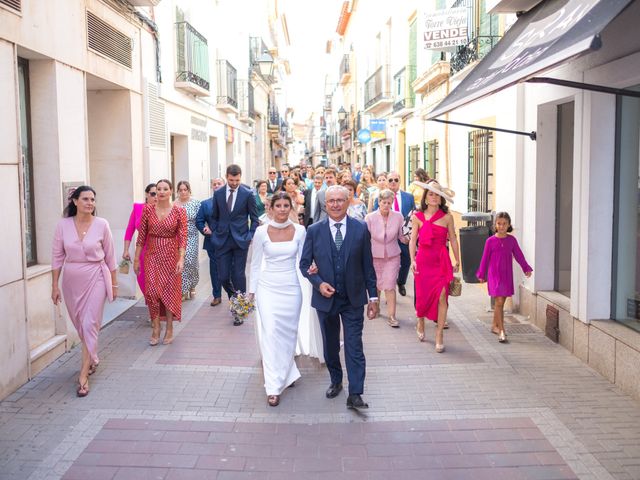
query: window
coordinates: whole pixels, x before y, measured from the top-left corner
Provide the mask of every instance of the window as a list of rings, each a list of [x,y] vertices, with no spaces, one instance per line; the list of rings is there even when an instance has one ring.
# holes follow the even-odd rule
[[[35,230],[35,209],[33,181],[33,161],[31,147],[30,106],[29,83],[29,67],[27,59],[18,58],[18,65],[19,98],[20,118],[21,156],[24,179],[23,177],[25,219],[25,224],[24,228],[25,234],[24,240],[27,265],[30,266],[37,263],[37,254]]]
[[[614,196],[614,225],[612,278],[612,318],[640,332],[640,251],[638,239],[640,234],[640,100],[629,97],[619,97],[617,103],[616,135],[617,139]],[[632,90],[640,90],[639,85]]]
[[[430,178],[434,178],[437,179],[439,173],[438,169],[439,159],[439,148],[437,139],[431,141],[425,142],[424,147],[424,168]]]
[[[493,169],[494,165],[493,144],[493,132],[485,130],[476,130],[469,133],[468,142],[468,158],[469,162],[468,179],[468,212],[489,212],[494,208],[493,193],[493,187],[494,180]]]
[[[420,150],[420,145],[413,145],[408,147],[409,167],[409,172],[408,178],[413,180],[413,176],[416,169],[419,168]]]

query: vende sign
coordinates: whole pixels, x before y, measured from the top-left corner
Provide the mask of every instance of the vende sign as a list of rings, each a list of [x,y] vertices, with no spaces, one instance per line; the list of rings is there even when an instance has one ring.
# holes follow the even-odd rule
[[[423,37],[425,49],[436,50],[446,50],[461,45],[466,45],[468,41],[467,19],[468,11],[468,7],[459,7],[449,9],[439,10],[433,13],[425,13],[424,18],[424,30]]]

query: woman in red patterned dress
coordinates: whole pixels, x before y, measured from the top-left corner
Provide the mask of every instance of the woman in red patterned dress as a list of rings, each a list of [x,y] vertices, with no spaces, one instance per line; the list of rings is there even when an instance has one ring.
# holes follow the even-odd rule
[[[154,346],[158,344],[161,332],[160,319],[166,317],[166,331],[162,344],[169,345],[173,339],[172,320],[181,320],[181,283],[187,239],[187,221],[185,209],[172,204],[172,183],[164,178],[156,183],[157,201],[155,205],[146,205],[141,217],[134,261],[134,271],[138,274],[140,267],[140,255],[142,248],[146,243],[145,263],[144,267],[146,288],[145,299],[148,306],[153,329],[150,345]]]

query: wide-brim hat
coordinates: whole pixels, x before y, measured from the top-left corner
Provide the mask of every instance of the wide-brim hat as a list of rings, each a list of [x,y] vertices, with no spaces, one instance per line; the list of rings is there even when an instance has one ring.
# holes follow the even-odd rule
[[[414,183],[419,186],[425,189],[433,192],[446,199],[449,203],[454,203],[455,192],[449,188],[443,187],[436,181],[431,181],[427,183],[416,181]]]

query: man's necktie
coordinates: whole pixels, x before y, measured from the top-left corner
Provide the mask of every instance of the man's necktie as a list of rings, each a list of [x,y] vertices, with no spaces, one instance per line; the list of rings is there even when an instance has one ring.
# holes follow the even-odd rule
[[[399,211],[399,205],[397,193],[394,197],[394,209],[395,211]]]
[[[232,210],[233,202],[233,196],[235,191],[234,189],[230,189],[230,193],[227,200],[227,204],[229,212],[233,211]]]
[[[336,249],[339,251],[343,242],[343,237],[340,229],[342,225],[341,223],[336,223],[335,225],[336,229],[335,240]]]

